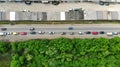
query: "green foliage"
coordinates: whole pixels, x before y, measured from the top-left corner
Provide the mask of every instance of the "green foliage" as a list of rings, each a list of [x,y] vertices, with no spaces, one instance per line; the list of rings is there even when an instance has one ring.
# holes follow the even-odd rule
[[[8,43],[2,42],[0,42],[0,50],[1,54],[7,52],[8,50],[12,50],[12,59],[10,67],[120,67],[120,38],[118,37],[114,37],[116,38],[109,39],[105,38],[101,38],[85,39],[73,38],[75,39],[60,38],[49,40],[45,39],[39,40],[32,40],[20,42],[12,42],[11,45],[12,49],[10,49],[10,45],[8,48]]]
[[[6,52],[8,52],[9,48],[10,50],[10,45],[6,42],[0,42],[0,54],[2,54]]]

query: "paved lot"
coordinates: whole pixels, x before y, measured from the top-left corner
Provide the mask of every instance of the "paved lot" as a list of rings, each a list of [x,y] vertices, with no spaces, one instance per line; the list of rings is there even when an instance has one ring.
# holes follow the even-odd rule
[[[39,24],[41,25],[37,24],[32,24],[34,25],[12,25],[14,26],[8,25],[1,25],[0,28],[7,28],[7,30],[5,31],[1,31],[0,29],[0,32],[28,32],[28,34],[26,35],[14,35],[0,36],[0,40],[8,40],[12,41],[21,40],[36,39],[41,38],[45,38],[49,39],[61,37],[74,38],[93,38],[104,37],[111,38],[115,36],[119,36],[120,35],[108,36],[106,34],[100,35],[102,34],[96,35],[88,34],[90,35],[88,35],[83,32],[90,31],[95,31],[100,32],[98,31],[113,32],[120,32],[120,25],[114,24],[115,25],[111,24],[103,24],[105,25],[101,24],[97,25],[99,24],[90,24],[92,25],[86,24],[74,24],[70,25],[72,24],[59,25],[61,24],[57,25],[49,25],[45,24],[47,25]],[[42,35],[37,33],[38,34],[34,35],[30,34],[30,30],[29,29],[30,27],[34,27],[35,28],[35,32],[42,31],[46,32],[45,33],[45,34]],[[61,35],[61,32],[65,32],[68,34],[64,35]],[[54,35],[50,35],[49,32],[55,32],[55,33]],[[73,30],[68,30],[68,27],[73,27]],[[79,35],[78,32],[82,32],[84,33],[83,35]],[[70,35],[70,32],[74,32],[75,33],[74,35]]]
[[[56,6],[51,4],[47,4],[33,3],[31,5],[27,5],[23,3],[13,3],[15,2],[11,3],[7,2],[9,3],[0,3],[0,10],[15,11],[22,11],[26,9],[27,10],[34,11],[49,12],[58,12],[67,11],[72,8],[83,8],[85,10],[99,10],[103,11],[110,10],[115,10],[119,11],[120,10],[119,6],[120,8],[120,4],[110,4],[110,6],[102,6],[96,3],[91,3],[87,2],[89,3],[84,2],[80,3],[61,3],[60,5]]]

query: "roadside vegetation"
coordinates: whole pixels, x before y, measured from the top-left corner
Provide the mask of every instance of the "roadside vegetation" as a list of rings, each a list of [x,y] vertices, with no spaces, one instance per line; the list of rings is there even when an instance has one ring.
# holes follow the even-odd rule
[[[5,59],[3,60],[7,62],[0,62],[0,67],[120,67],[120,37],[116,37],[111,39],[105,38],[99,38],[85,39],[73,38],[75,39],[61,38],[53,39],[49,40],[49,39],[32,40],[17,42],[0,42],[0,57],[1,55],[0,60],[1,61],[5,55],[7,58],[9,54],[9,61]],[[10,66],[5,66],[8,65]]]
[[[101,24],[110,23],[115,24],[119,24],[120,22],[119,20],[79,20],[77,21],[0,21],[0,24]]]

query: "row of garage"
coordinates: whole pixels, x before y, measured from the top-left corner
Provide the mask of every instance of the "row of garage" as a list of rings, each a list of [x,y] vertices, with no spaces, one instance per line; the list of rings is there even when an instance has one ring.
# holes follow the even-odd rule
[[[40,21],[57,21],[72,20],[120,20],[120,11],[90,11],[84,10],[86,11],[78,10],[68,10],[70,11],[62,12],[33,12],[27,11],[29,12],[21,11],[12,11],[8,12],[7,10],[7,12],[3,11],[0,12],[0,21],[21,21],[25,20]]]

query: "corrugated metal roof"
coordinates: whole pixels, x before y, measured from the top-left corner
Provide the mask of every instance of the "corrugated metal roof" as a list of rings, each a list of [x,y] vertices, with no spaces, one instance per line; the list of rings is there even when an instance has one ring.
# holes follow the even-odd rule
[[[60,20],[60,12],[47,12],[47,20]]]
[[[101,11],[96,11],[97,15],[96,13],[97,17],[98,20],[103,20],[103,12]]]
[[[118,16],[119,16],[117,11],[112,11],[110,12],[111,14],[111,20],[118,20]]]
[[[97,18],[96,11],[84,11],[84,20],[97,20]]]

